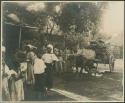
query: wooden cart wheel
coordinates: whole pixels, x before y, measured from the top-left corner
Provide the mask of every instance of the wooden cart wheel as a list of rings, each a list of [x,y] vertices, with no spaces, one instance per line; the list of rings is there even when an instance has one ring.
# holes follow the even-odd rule
[[[109,61],[109,66],[110,72],[113,72],[114,70],[114,57],[112,56],[110,56]]]

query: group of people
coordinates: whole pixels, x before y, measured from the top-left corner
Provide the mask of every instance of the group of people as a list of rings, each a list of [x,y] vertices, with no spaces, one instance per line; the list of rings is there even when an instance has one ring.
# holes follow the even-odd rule
[[[27,55],[27,83],[30,84],[35,84],[35,90],[39,92],[40,90],[40,94],[41,96],[41,92],[44,96],[46,92],[50,90],[53,86],[53,65],[55,61],[59,61],[58,60],[57,56],[53,53],[53,49],[52,45],[48,45],[46,49],[46,51],[42,56],[41,52],[36,50],[35,54],[32,50],[32,49],[33,48],[28,46]]]
[[[20,101],[25,99],[24,89],[24,83],[29,86],[33,87],[33,91],[34,89],[37,93],[38,100],[42,96],[47,96],[50,90],[53,86],[53,67],[55,63],[59,61],[59,59],[53,52],[53,46],[50,44],[46,46],[46,51],[43,55],[39,49],[29,44],[27,45],[26,46],[26,59],[23,60],[19,62],[19,66],[16,70],[15,72],[15,69],[10,69],[7,65],[4,60],[5,48],[6,47],[3,47],[2,58],[2,94],[2,99],[5,100],[12,100]]]

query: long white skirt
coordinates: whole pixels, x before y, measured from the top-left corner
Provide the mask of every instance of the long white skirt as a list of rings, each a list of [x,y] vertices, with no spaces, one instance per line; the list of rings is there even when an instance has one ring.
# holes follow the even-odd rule
[[[21,78],[20,80],[16,81],[15,84],[17,96],[17,100],[19,101],[24,100],[24,93],[23,82]]]

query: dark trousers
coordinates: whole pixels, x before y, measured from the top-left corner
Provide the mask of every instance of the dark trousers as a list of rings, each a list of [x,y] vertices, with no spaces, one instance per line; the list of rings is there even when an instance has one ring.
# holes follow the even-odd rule
[[[35,79],[35,90],[37,91],[44,92],[45,88],[45,74],[43,73],[41,74],[36,74],[34,75]]]
[[[53,87],[53,67],[51,63],[46,63],[46,67],[45,71],[46,75],[46,87],[49,89]]]

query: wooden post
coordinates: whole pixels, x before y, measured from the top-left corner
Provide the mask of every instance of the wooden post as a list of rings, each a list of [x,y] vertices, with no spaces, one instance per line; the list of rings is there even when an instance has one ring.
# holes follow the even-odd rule
[[[19,49],[21,45],[21,37],[22,29],[20,25],[19,36]]]

